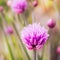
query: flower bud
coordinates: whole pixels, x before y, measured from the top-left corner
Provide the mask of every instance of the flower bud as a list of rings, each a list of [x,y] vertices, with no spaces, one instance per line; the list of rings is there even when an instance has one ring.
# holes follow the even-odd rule
[[[13,32],[13,30],[11,26],[8,26],[5,30],[6,33],[8,34],[12,34]]]
[[[59,55],[60,53],[60,46],[58,46],[56,51]]]
[[[38,3],[36,0],[34,2],[33,0],[33,5],[35,8],[38,4]]]
[[[47,24],[49,28],[54,28],[56,24],[56,21],[54,19],[50,19]]]

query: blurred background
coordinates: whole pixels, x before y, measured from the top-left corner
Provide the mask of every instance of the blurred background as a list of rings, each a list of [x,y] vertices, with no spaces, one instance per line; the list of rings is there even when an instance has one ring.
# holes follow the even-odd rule
[[[22,14],[17,14],[12,11],[10,6],[12,1],[13,0],[0,0],[0,60],[31,60],[33,57],[32,50],[28,50],[22,42],[20,36],[20,31],[21,31],[23,27],[27,25],[35,22],[39,23],[48,29],[49,31],[50,36],[48,40],[42,49],[38,50],[37,53],[39,53],[38,56],[38,60],[60,60],[60,0],[27,0],[28,2],[29,8]],[[53,27],[50,26],[48,22],[49,22],[50,19],[54,21],[50,22],[53,26]]]

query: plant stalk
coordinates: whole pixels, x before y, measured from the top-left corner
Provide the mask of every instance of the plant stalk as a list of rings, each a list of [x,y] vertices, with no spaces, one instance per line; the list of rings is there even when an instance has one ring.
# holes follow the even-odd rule
[[[33,51],[33,60],[38,60],[37,50],[35,48]]]

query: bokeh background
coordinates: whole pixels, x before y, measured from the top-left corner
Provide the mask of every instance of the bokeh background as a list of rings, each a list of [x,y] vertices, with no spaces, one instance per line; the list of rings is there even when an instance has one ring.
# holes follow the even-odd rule
[[[60,60],[60,0],[38,0],[38,3],[36,7],[33,7],[33,4],[34,0],[27,0],[29,5],[29,6],[28,10],[24,12],[24,13],[20,15],[21,14],[17,14],[12,11],[10,6],[9,5],[8,0],[0,0],[0,10],[2,6],[2,11],[0,11],[0,60],[32,60],[29,58],[33,58],[32,54],[33,56],[33,54],[32,50],[28,50],[22,42],[20,38],[20,31],[21,31],[23,27],[27,25],[35,22],[39,23],[48,29],[49,31],[50,36],[48,40],[42,49],[38,50],[37,53],[39,53],[38,56],[39,59],[37,60]],[[56,23],[55,27],[53,28],[48,27],[47,23],[49,20],[50,19],[54,19]],[[6,30],[9,26],[9,28],[11,27],[13,31],[10,31],[10,34],[9,31],[7,33]]]

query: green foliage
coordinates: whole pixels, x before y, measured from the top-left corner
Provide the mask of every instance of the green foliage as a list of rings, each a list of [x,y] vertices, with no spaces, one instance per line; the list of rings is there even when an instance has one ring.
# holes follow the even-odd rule
[[[6,1],[4,0],[0,0],[0,5],[1,7],[2,5],[7,12],[8,8],[6,4]]]

